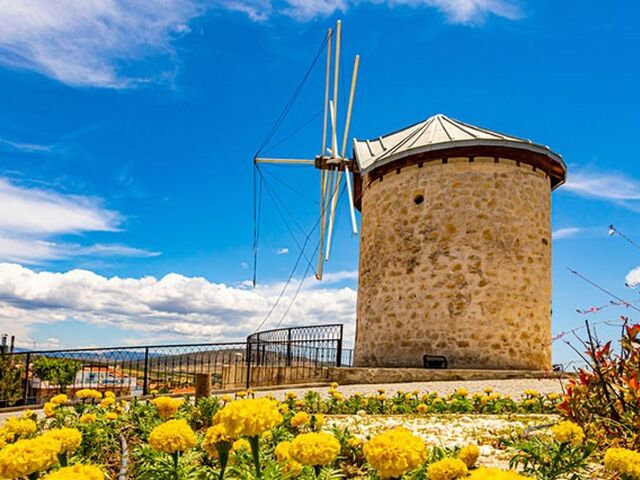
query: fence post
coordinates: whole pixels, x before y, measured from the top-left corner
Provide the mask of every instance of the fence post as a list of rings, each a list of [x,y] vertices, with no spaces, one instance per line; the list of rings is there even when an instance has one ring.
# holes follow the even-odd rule
[[[343,325],[340,325],[339,330],[339,337],[337,345],[336,360],[336,367],[341,367],[342,363],[342,354],[343,332]]]
[[[245,355],[246,357],[246,387],[248,390],[251,386],[251,357],[252,351],[251,343],[249,339],[247,339],[246,346],[246,351]]]
[[[145,347],[144,367],[143,386],[143,395],[146,395],[145,396],[149,394],[149,370],[149,347]]]
[[[30,352],[26,354],[25,363],[25,373],[24,382],[23,401],[24,405],[26,405],[28,401],[29,385],[29,368],[31,356]]]
[[[288,329],[287,342],[287,349],[286,366],[289,367],[292,365],[292,329],[290,328]]]

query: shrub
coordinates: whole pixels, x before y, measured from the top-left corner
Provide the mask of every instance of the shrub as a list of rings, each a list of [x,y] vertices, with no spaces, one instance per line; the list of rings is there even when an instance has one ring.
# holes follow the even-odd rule
[[[640,324],[630,325],[625,317],[620,342],[620,350],[616,353],[610,341],[602,345],[587,323],[587,340],[583,342],[586,351],[583,357],[589,367],[579,370],[577,379],[571,380],[562,403],[557,407],[572,420],[580,424],[590,436],[596,439],[600,444],[626,447],[635,450],[640,449],[640,349],[637,345],[640,341]]]

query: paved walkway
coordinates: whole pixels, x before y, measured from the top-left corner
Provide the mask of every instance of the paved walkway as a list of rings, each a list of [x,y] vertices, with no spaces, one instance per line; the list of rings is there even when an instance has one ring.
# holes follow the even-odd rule
[[[512,379],[509,380],[448,381],[391,384],[353,385],[340,386],[338,390],[345,396],[349,396],[357,392],[363,394],[375,394],[380,389],[384,389],[388,395],[393,395],[399,390],[406,392],[420,391],[420,393],[435,392],[441,395],[445,395],[454,391],[461,387],[465,387],[470,393],[481,392],[487,387],[492,388],[495,392],[505,395],[510,395],[514,398],[520,398],[524,390],[533,389],[543,394],[556,393],[562,393],[562,382],[557,379]],[[277,399],[282,399],[287,392],[291,391],[301,395],[310,390],[316,391],[322,394],[327,394],[329,387],[317,387],[313,388],[302,388],[277,390],[273,392]],[[263,397],[269,391],[262,391],[256,394]]]

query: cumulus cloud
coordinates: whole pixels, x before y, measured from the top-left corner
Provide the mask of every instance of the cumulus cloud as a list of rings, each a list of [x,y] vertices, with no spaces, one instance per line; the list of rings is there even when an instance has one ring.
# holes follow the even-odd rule
[[[627,206],[631,206],[635,203],[640,200],[640,182],[632,178],[617,173],[597,172],[578,172],[569,176],[567,182],[563,187],[563,189],[581,196],[586,197],[619,203]]]
[[[278,283],[250,289],[245,287],[212,282],[200,277],[189,277],[172,273],[161,278],[149,277],[136,278],[104,277],[87,270],[74,270],[64,273],[38,272],[16,264],[0,263],[0,329],[14,334],[17,328],[19,337],[29,338],[33,326],[73,320],[98,325],[107,325],[122,331],[140,332],[144,334],[140,341],[148,342],[150,338],[177,342],[234,340],[242,339],[261,322],[277,298],[283,285]],[[304,286],[281,326],[296,324],[346,323],[348,334],[353,335],[356,294],[353,288],[311,288]],[[264,327],[274,327],[281,319],[296,291],[293,287],[288,290]]]
[[[636,268],[630,271],[627,275],[625,279],[626,286],[632,288],[634,288],[640,285],[640,267],[636,267]]]
[[[284,247],[276,250],[276,254],[279,255],[284,255],[289,253],[289,249],[285,247]]]
[[[138,60],[155,55],[173,57],[171,41],[175,36],[189,31],[188,22],[203,11],[195,0],[165,0],[143,1],[117,0],[66,0],[61,3],[48,0],[0,0],[0,62],[11,67],[34,70],[71,85],[122,88],[144,81],[150,81],[149,76],[141,77],[128,75],[127,68]],[[150,72],[150,77],[162,77],[167,71]]]
[[[104,207],[100,199],[85,196],[66,194],[39,188],[17,185],[5,178],[0,178],[0,256],[0,260],[20,262],[28,264],[80,255],[87,256],[137,256],[141,257],[156,256],[159,252],[152,252],[119,244],[100,244],[85,246],[73,243],[55,241],[56,236],[92,232],[115,232],[120,230],[123,219],[120,214]]]
[[[443,13],[450,22],[465,24],[481,23],[489,14],[513,20],[521,18],[523,14],[518,2],[513,0],[271,0],[234,0],[221,3],[226,8],[241,11],[248,14],[253,20],[262,21],[272,16],[279,15],[286,15],[301,21],[307,21],[315,18],[328,16],[338,11],[345,12],[352,6],[364,3],[371,3],[383,5],[390,7],[398,6],[425,7],[435,8]]]
[[[555,240],[565,239],[574,237],[582,232],[583,230],[582,228],[572,227],[567,228],[562,228],[552,231],[552,238]]]

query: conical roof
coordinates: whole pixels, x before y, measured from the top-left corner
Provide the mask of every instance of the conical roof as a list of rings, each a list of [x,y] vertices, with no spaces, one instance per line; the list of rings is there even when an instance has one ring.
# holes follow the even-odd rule
[[[410,156],[431,152],[447,151],[450,156],[455,156],[455,149],[462,149],[466,147],[479,147],[477,155],[488,154],[492,149],[504,153],[506,149],[526,151],[534,155],[547,157],[555,166],[555,173],[563,178],[556,178],[554,186],[563,182],[566,168],[560,155],[553,152],[547,146],[536,144],[528,140],[504,134],[464,123],[441,114],[437,114],[423,121],[398,131],[370,140],[354,140],[354,152],[361,174],[365,174],[377,168]]]

